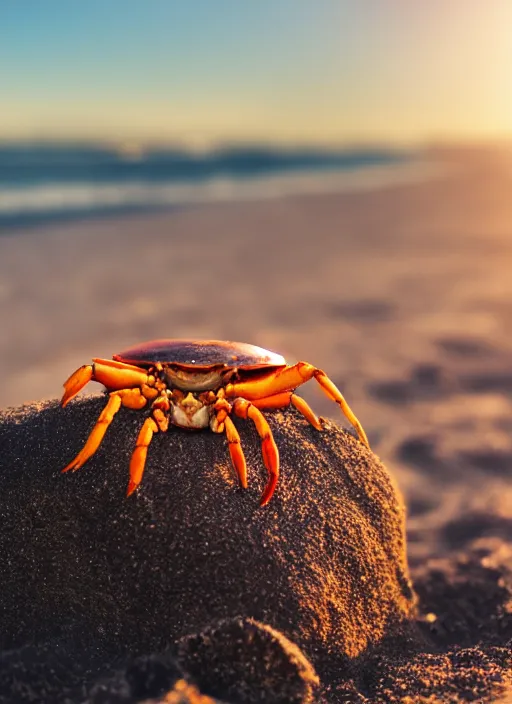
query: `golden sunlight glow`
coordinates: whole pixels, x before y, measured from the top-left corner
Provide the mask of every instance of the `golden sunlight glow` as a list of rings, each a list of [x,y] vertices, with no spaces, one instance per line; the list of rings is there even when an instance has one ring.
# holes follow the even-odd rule
[[[275,47],[276,71],[273,75],[258,43],[252,50],[252,74],[237,73],[232,60],[222,65],[223,71],[207,67],[200,81],[187,76],[186,71],[177,78],[174,66],[163,61],[159,67],[160,78],[153,88],[131,79],[122,60],[113,73],[120,79],[107,91],[101,76],[87,76],[86,89],[77,76],[68,88],[47,86],[53,97],[45,97],[36,90],[35,73],[23,85],[13,82],[14,94],[4,93],[0,122],[0,138],[87,138],[139,143],[147,141],[183,141],[201,146],[216,141],[261,140],[320,143],[388,140],[402,142],[430,139],[476,139],[512,137],[512,0],[461,2],[405,3],[393,0],[372,19],[370,11],[352,21],[364,24],[365,40],[348,47],[324,27],[316,27],[316,37],[326,36],[325,46],[293,48],[296,65],[294,72]]]

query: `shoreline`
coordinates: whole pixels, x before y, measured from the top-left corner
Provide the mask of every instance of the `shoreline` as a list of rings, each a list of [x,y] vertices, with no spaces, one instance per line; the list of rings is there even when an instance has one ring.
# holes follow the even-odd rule
[[[50,183],[29,187],[5,187],[0,190],[0,237],[21,232],[25,228],[41,228],[57,224],[116,218],[140,214],[148,217],[160,213],[168,213],[173,209],[187,209],[215,204],[246,203],[293,197],[310,196],[325,194],[355,193],[422,182],[441,177],[454,166],[426,155],[400,162],[371,165],[363,164],[349,169],[337,170],[321,169],[272,173],[262,176],[254,174],[243,178],[220,176],[188,183],[114,182]]]

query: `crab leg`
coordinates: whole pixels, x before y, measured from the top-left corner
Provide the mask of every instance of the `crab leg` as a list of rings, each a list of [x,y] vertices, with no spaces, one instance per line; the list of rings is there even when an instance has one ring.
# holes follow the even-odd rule
[[[134,409],[141,409],[146,405],[147,401],[141,394],[139,389],[127,389],[111,393],[107,404],[101,413],[87,440],[85,445],[72,462],[67,465],[61,472],[66,472],[70,470],[75,471],[84,465],[86,461],[92,457],[98,449],[110,424],[122,405]]]
[[[306,419],[316,430],[322,430],[323,428],[321,421],[316,415],[307,403],[303,398],[296,395],[297,394],[292,394],[291,399],[292,404]]]
[[[234,468],[239,478],[242,487],[247,489],[247,470],[245,457],[241,446],[239,434],[230,417],[226,416],[224,423],[225,432],[228,441],[231,460]]]
[[[148,383],[148,374],[142,369],[138,367],[113,360],[93,359],[93,365],[84,365],[77,370],[68,378],[64,384],[65,391],[61,401],[63,407],[69,403],[89,381],[96,381],[103,384],[110,391],[141,387]]]
[[[158,430],[158,425],[152,417],[148,417],[145,421],[140,431],[136,442],[136,446],[132,455],[130,463],[130,478],[126,495],[129,496],[137,489],[142,479],[146,461],[148,448],[153,436]]]
[[[81,467],[98,449],[109,425],[120,408],[122,403],[121,396],[116,393],[111,394],[107,404],[101,413],[83,448],[74,459],[61,471],[64,472],[71,470],[75,471]]]
[[[279,394],[280,392],[291,391],[314,377],[326,395],[340,406],[342,412],[356,430],[361,443],[370,446],[364,429],[339,390],[336,386],[323,371],[306,362],[298,362],[297,364],[278,369],[255,380],[231,384],[226,386],[226,393],[227,397],[239,396],[252,400],[260,399]]]
[[[232,410],[232,406],[222,395],[217,398],[214,408],[216,411],[216,417],[215,432],[221,433],[225,432],[227,437],[230,455],[233,466],[239,478],[241,484],[243,488],[247,488],[247,472],[245,456],[241,447],[240,436],[229,415]]]
[[[292,405],[302,414],[315,429],[319,430],[323,429],[322,423],[304,399],[290,391],[259,399],[252,400],[253,405],[262,410],[283,408]]]
[[[339,390],[326,374],[321,370],[314,370],[313,375],[321,387],[324,392],[328,397],[339,405],[342,412],[355,429],[361,442],[369,448],[369,442],[365,432],[360,422],[355,415]]]
[[[92,365],[84,365],[78,369],[68,378],[64,384],[65,391],[61,401],[62,407],[65,407],[71,399],[75,397],[79,392],[88,382],[92,380],[93,374],[93,369]]]
[[[270,428],[266,420],[260,410],[250,402],[242,398],[236,398],[233,403],[233,410],[237,416],[245,419],[250,418],[254,423],[257,431],[262,441],[262,456],[269,475],[268,481],[260,500],[260,506],[267,504],[270,500],[274,492],[279,476],[279,454]]]

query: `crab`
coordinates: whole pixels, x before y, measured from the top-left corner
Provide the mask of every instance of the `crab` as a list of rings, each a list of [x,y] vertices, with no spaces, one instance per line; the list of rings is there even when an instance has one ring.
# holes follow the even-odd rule
[[[62,471],[77,471],[96,453],[112,420],[121,407],[137,410],[147,409],[150,413],[142,424],[130,462],[127,497],[137,490],[142,480],[149,444],[157,432],[167,432],[171,424],[186,429],[197,430],[209,427],[215,433],[224,433],[228,443],[231,460],[242,487],[247,489],[247,469],[239,434],[232,420],[233,415],[253,422],[261,440],[263,461],[268,473],[268,480],[260,500],[261,507],[270,501],[279,479],[279,453],[263,411],[294,406],[316,430],[322,430],[322,423],[303,398],[293,393],[297,387],[314,378],[329,398],[337,403],[356,431],[359,439],[364,445],[369,446],[365,431],[336,386],[321,369],[302,361],[289,366],[281,355],[250,344],[237,342],[166,339],[142,343],[113,356],[112,360],[95,358],[75,371],[65,382],[61,404],[64,408],[90,380],[104,385],[109,397],[82,450]]]

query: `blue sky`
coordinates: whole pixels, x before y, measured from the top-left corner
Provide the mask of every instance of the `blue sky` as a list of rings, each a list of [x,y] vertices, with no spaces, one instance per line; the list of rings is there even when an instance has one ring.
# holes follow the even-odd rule
[[[87,0],[6,0],[0,4],[0,137],[87,137],[126,140],[185,140],[197,143],[229,139],[259,139],[322,142],[381,140],[403,141],[436,138],[500,137],[512,135],[512,2],[508,0],[361,0]]]

